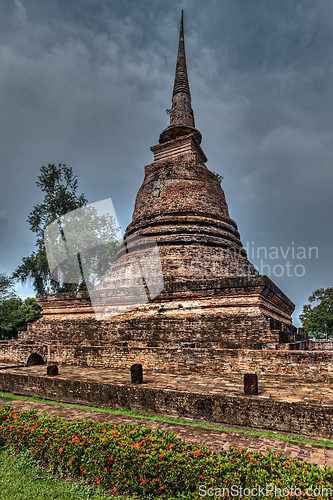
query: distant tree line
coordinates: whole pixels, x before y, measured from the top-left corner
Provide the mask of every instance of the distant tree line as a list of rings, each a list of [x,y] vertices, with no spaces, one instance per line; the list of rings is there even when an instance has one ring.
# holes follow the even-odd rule
[[[333,287],[329,288],[322,288],[315,290],[309,298],[310,304],[303,305],[303,311],[300,317],[304,329],[309,333],[320,339],[325,339],[330,337],[333,332]]]
[[[17,295],[14,290],[14,280],[3,273],[0,273],[0,337],[1,339],[16,337],[18,331],[26,330],[29,322],[33,322],[42,317],[41,312],[41,308],[33,297],[29,297],[24,300]]]

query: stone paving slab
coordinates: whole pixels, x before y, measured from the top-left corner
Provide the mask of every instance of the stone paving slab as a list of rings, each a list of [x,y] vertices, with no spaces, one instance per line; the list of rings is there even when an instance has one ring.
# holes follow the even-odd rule
[[[128,423],[137,424],[141,423],[154,429],[169,430],[175,433],[181,438],[199,445],[203,443],[211,449],[218,452],[231,446],[239,449],[244,448],[254,452],[268,453],[270,449],[275,452],[279,452],[284,456],[288,456],[300,461],[306,461],[323,468],[324,466],[333,467],[333,449],[309,444],[297,443],[259,436],[250,435],[233,432],[227,432],[216,429],[208,429],[145,419],[143,418],[130,417],[102,412],[79,409],[50,404],[32,402],[28,401],[11,401],[13,408],[23,411],[28,411],[32,409],[54,416],[58,415],[70,421],[76,418],[101,422],[106,422],[118,425]],[[0,400],[0,407],[3,407],[9,400]]]

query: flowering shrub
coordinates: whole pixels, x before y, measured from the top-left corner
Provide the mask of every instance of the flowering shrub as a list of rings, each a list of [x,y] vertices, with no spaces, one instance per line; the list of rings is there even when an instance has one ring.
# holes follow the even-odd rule
[[[99,484],[119,494],[136,494],[139,498],[196,499],[203,497],[198,495],[200,485],[206,488],[230,488],[235,485],[252,488],[258,485],[274,484],[281,488],[299,488],[303,493],[309,488],[333,487],[333,468],[323,470],[306,462],[301,463],[289,458],[271,453],[264,455],[231,448],[219,454],[203,446],[199,447],[180,439],[173,433],[127,424],[119,426],[91,421],[76,420],[69,422],[59,417],[53,418],[47,415],[40,416],[33,410],[26,412],[15,411],[9,405],[0,410],[0,446],[12,446],[19,451],[29,449],[32,455],[48,465],[50,469],[63,475],[86,478],[90,482]],[[311,494],[303,498],[312,498]]]

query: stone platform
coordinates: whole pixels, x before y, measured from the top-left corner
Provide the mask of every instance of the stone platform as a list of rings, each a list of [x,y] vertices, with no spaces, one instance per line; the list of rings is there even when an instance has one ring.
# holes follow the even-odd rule
[[[243,391],[243,376],[237,374],[220,377],[209,377],[196,374],[182,375],[144,372],[144,383],[140,385],[131,384],[130,370],[114,370],[98,369],[87,367],[59,366],[60,374],[54,377],[47,376],[45,365],[13,368],[2,364],[0,370],[0,390],[13,392],[17,394],[43,397],[49,399],[72,403],[88,404],[113,408],[128,408],[139,412],[192,419],[199,421],[217,422],[235,427],[262,429],[284,432],[315,438],[333,438],[333,387],[331,383],[306,382],[302,379],[265,376],[259,376],[259,396],[245,395]]]

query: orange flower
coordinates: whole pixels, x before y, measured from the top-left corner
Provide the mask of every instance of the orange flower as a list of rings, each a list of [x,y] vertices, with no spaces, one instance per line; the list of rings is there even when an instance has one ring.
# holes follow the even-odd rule
[[[59,453],[62,453],[63,452],[63,448],[60,448],[59,451]]]

